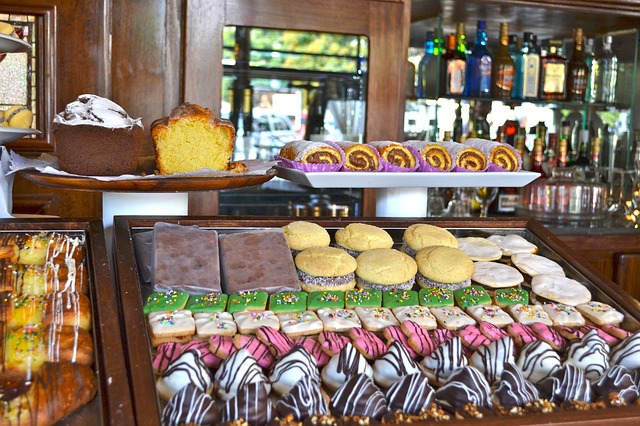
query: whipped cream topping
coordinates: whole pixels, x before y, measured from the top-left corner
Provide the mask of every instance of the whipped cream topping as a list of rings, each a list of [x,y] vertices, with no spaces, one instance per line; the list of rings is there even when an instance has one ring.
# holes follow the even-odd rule
[[[128,114],[122,107],[110,100],[96,95],[88,94],[82,94],[76,100],[66,105],[65,110],[57,114],[54,118],[54,123],[70,125],[92,125],[110,128],[130,128],[134,126],[144,127],[140,118],[135,119],[129,116]]]

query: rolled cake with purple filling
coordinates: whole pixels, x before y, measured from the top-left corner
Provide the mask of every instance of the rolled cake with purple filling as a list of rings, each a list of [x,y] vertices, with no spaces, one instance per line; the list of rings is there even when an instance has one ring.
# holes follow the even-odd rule
[[[522,160],[519,154],[515,148],[507,144],[483,139],[473,138],[465,140],[464,144],[477,149],[486,156],[491,164],[510,172],[515,172],[521,169],[522,164]],[[496,171],[500,169],[490,170],[491,171]]]
[[[355,259],[343,250],[332,247],[313,247],[302,251],[295,257],[295,264],[298,271],[298,275],[302,289],[308,292],[329,290],[336,291],[347,291],[355,287],[355,272],[357,264]]]

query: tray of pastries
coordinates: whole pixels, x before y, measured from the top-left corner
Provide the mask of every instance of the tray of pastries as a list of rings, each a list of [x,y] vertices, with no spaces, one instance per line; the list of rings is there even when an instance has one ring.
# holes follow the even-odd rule
[[[54,219],[44,221],[26,220],[0,220],[0,323],[1,327],[0,425],[28,425],[133,424],[133,413],[128,387],[129,383],[120,333],[113,279],[108,264],[103,228],[100,221],[72,222]]]
[[[196,218],[116,216],[115,221],[116,269],[124,330],[135,411],[138,422],[167,425],[191,424],[270,425],[426,424],[438,421],[472,421],[476,423],[541,424],[621,421],[632,422],[640,415],[638,382],[640,378],[640,305],[576,257],[540,224],[532,219],[441,220],[368,218],[296,220],[289,218]]]

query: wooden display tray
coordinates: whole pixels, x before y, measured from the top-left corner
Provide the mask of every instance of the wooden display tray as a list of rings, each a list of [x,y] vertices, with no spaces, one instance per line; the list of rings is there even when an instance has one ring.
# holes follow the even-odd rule
[[[134,425],[134,415],[129,388],[129,380],[120,329],[118,306],[113,278],[109,267],[103,226],[100,220],[82,221],[74,221],[66,219],[46,219],[0,219],[0,232],[25,232],[58,231],[85,235],[86,243],[85,249],[90,285],[89,295],[92,311],[92,326],[91,333],[93,338],[95,358],[93,366],[98,378],[98,391],[96,397],[91,401],[60,421],[59,425]]]
[[[136,418],[140,424],[159,425],[161,417],[160,402],[156,393],[150,346],[146,323],[142,308],[142,283],[139,275],[132,238],[137,233],[151,230],[156,222],[165,222],[183,225],[196,225],[206,229],[214,229],[221,233],[243,230],[282,227],[296,218],[247,217],[206,217],[196,218],[144,216],[116,216],[114,220],[115,226],[115,239],[116,277],[119,287],[122,318],[126,354],[128,358]],[[623,327],[634,331],[640,329],[640,303],[622,291],[591,267],[572,255],[569,249],[537,221],[527,218],[448,219],[444,218],[414,219],[370,218],[316,218],[311,220],[326,228],[330,234],[352,222],[364,222],[387,229],[397,244],[401,244],[402,232],[413,223],[427,223],[446,228],[458,236],[487,236],[495,233],[504,234],[515,233],[521,235],[538,245],[540,254],[555,260],[562,265],[568,276],[583,282],[592,292],[594,299],[609,303],[625,313],[626,318]],[[563,411],[553,415],[532,415],[520,417],[494,417],[467,422],[480,425],[509,424],[547,424],[551,423],[572,424],[606,424],[614,421],[618,424],[637,424],[640,417],[640,405],[630,407],[605,409],[582,412],[574,411]],[[456,420],[451,420],[452,424],[461,424]]]

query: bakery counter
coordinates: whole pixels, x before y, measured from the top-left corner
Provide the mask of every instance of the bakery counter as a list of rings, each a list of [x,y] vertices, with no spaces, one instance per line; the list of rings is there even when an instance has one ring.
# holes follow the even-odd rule
[[[203,359],[202,363],[211,362],[209,373],[213,389],[214,399],[206,403],[216,407],[218,412],[233,416],[241,403],[237,396],[224,403],[231,395],[223,399],[227,392],[235,393],[238,389],[230,390],[233,386],[225,382],[230,377],[243,377],[243,373],[233,367],[234,362],[244,359],[247,363],[250,357],[244,358],[248,350],[254,357],[255,366],[248,369],[265,375],[265,379],[275,390],[277,380],[273,379],[278,361],[289,355],[276,342],[293,339],[306,349],[318,346],[331,345],[320,337],[310,336],[300,338],[287,335],[284,330],[278,332],[266,327],[251,331],[241,330],[248,325],[240,321],[245,315],[235,315],[239,312],[232,303],[249,306],[257,300],[253,293],[236,293],[225,296],[211,296],[207,302],[217,305],[223,300],[223,312],[215,316],[216,320],[229,317],[230,325],[235,329],[237,323],[238,333],[230,340],[234,350],[217,345],[226,340],[222,337],[212,337],[205,340],[195,335],[174,346],[174,356],[168,351],[168,346],[162,347],[155,330],[151,328],[155,324],[157,315],[146,315],[145,309],[158,302],[168,301],[171,310],[177,296],[171,293],[168,300],[154,293],[157,289],[150,284],[150,267],[152,254],[140,247],[149,247],[156,223],[165,223],[184,226],[196,226],[203,231],[216,231],[220,239],[221,256],[224,257],[225,246],[222,242],[223,237],[240,233],[245,234],[261,233],[265,230],[279,228],[291,222],[291,218],[202,217],[116,216],[114,220],[115,228],[115,241],[116,272],[121,309],[125,346],[125,351],[130,369],[131,390],[136,418],[139,423],[150,424],[160,424],[167,401],[161,394],[166,395],[165,377],[172,374],[158,372],[172,370],[169,366],[173,362],[181,363],[188,350],[180,354],[180,348],[182,344],[200,348],[207,353],[219,356],[218,361],[208,355]],[[537,249],[537,254],[554,262],[561,267],[567,277],[580,283],[588,290],[591,300],[610,305],[623,320],[608,330],[621,337],[601,337],[608,334],[591,323],[586,324],[580,333],[564,328],[564,332],[571,333],[573,339],[586,333],[590,336],[597,334],[597,338],[613,346],[605,352],[613,351],[618,344],[640,329],[640,304],[618,289],[614,283],[606,279],[592,267],[582,261],[557,237],[552,234],[541,224],[532,219],[501,219],[497,218],[477,219],[449,219],[439,218],[430,220],[420,219],[360,218],[317,218],[312,221],[324,228],[328,233],[332,242],[336,239],[336,231],[354,222],[363,222],[383,229],[391,236],[395,248],[400,248],[405,230],[412,224],[423,223],[434,225],[447,230],[456,237],[478,237],[483,240],[490,236],[504,237],[513,235],[523,238]],[[625,424],[636,424],[640,414],[640,405],[634,403],[629,406],[605,408],[606,403],[596,404],[559,404],[551,410],[552,414],[535,413],[535,407],[525,412],[521,410],[519,415],[500,414],[492,410],[480,410],[482,416],[473,420],[473,424],[547,424],[551,423],[580,424],[587,422],[595,424],[605,424],[613,421]],[[345,339],[353,342],[354,348],[363,343],[353,336],[368,336],[375,341],[376,335],[383,347],[371,346],[369,352],[358,349],[359,353],[368,355],[364,363],[376,369],[376,363],[387,349],[391,354],[392,348],[401,354],[412,349],[416,358],[423,361],[430,355],[421,355],[412,341],[420,341],[418,336],[429,335],[434,339],[440,336],[449,335],[451,340],[444,339],[441,347],[437,348],[434,352],[445,351],[445,347],[456,347],[456,343],[463,340],[461,329],[452,333],[450,328],[444,327],[439,321],[437,330],[421,328],[409,329],[410,324],[394,330],[403,330],[396,340],[387,340],[388,349],[382,341],[389,338],[391,331],[374,331],[366,326],[365,317],[356,309],[364,326],[337,333],[340,340]],[[272,396],[267,397],[264,386],[243,386],[242,396],[260,402],[248,406],[260,413],[262,420],[267,419],[268,407],[276,406],[280,398],[275,396],[277,391],[272,389]],[[333,398],[332,404],[337,404],[341,397],[349,399],[359,393],[354,391],[340,393],[325,378],[323,369],[323,391]],[[470,364],[482,346],[473,347],[467,335],[463,342],[464,348],[457,347]],[[308,349],[319,365],[322,356],[327,369],[334,358],[338,359],[347,346],[331,357],[323,350],[315,351]],[[558,364],[564,355],[564,346],[568,341],[568,335],[557,342]],[[521,288],[528,295],[531,290],[532,278],[526,274]],[[334,328],[331,318],[349,318],[327,316],[318,312],[327,331],[330,323]],[[270,321],[276,317],[264,310],[264,314],[256,313],[252,317]],[[513,337],[518,348],[525,344],[526,339],[514,332]],[[266,300],[271,300],[269,310],[273,306],[275,293],[270,296],[266,295],[261,308],[266,309]],[[429,423],[445,412],[428,411]],[[223,262],[221,269],[222,288],[226,290],[224,276],[225,267]],[[431,383],[437,389],[436,398],[445,394],[440,391],[444,386]],[[288,295],[281,300],[298,303],[298,298]],[[412,400],[420,395],[410,392],[402,399]],[[251,276],[263,271],[252,272],[249,265],[246,272]],[[192,307],[202,304],[202,299],[196,298]],[[387,306],[385,298],[382,308],[372,308],[384,312]],[[195,295],[190,295],[185,310],[189,307]],[[541,332],[538,336],[546,342],[548,337]],[[262,345],[266,348],[266,352],[256,353]],[[413,424],[425,424],[423,416],[423,422],[414,420]],[[349,299],[347,295],[344,300],[347,308]],[[176,402],[172,399],[169,405],[175,407]],[[540,406],[540,412],[548,410],[544,406]],[[251,252],[250,247],[245,245],[247,254]],[[285,375],[286,369],[282,368],[283,361],[280,372]],[[517,324],[524,323],[524,319],[519,318]],[[528,359],[526,353],[518,358]],[[282,280],[278,280],[278,286],[284,285]],[[226,328],[221,321],[218,328]],[[227,296],[230,301],[225,311]],[[258,425],[265,422],[254,419]],[[520,396],[521,388],[514,393]],[[564,380],[569,379],[565,370]],[[197,258],[202,253],[193,253]],[[359,386],[364,384],[347,382]],[[384,398],[378,402],[384,405]],[[180,396],[191,395],[186,392]],[[157,382],[164,382],[161,387]],[[581,411],[585,407],[589,411]],[[370,424],[378,424],[372,420]],[[251,300],[245,296],[251,295]],[[292,348],[297,347],[292,342]],[[473,371],[467,368],[465,372]],[[401,321],[403,325],[408,321]],[[488,391],[486,397],[490,398]],[[394,311],[394,315],[400,315]]]
[[[1,219],[0,224],[0,250],[1,276],[0,321],[2,325],[2,353],[0,425],[32,424],[43,425],[113,425],[134,424],[134,414],[129,391],[128,372],[121,339],[118,306],[113,279],[109,268],[103,228],[100,220],[76,221],[57,219]]]

